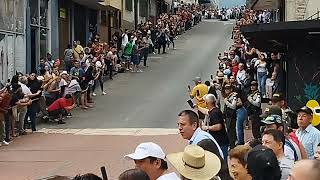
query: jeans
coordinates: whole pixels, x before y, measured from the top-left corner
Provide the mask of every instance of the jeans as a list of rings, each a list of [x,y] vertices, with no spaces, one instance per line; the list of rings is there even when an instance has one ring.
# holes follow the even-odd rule
[[[34,101],[31,106],[28,107],[26,116],[25,117],[25,126],[27,122],[28,124],[28,117],[30,117],[31,125],[31,127],[32,131],[36,131],[36,115],[38,107],[39,106],[38,101]]]
[[[266,85],[267,73],[265,72],[258,72],[257,74],[258,86],[260,93],[261,91],[261,93],[263,97],[266,93]]]
[[[236,123],[236,130],[238,145],[243,145],[244,143],[244,123],[247,118],[247,111],[244,107],[240,107],[242,108],[237,109],[236,113],[237,115],[236,120],[237,118]]]
[[[0,112],[0,144],[4,141],[5,135],[5,123],[4,125],[5,118],[4,113]]]
[[[228,155],[228,151],[229,145],[220,145],[221,150],[222,150],[223,154],[224,158],[223,156],[225,162],[227,163]]]

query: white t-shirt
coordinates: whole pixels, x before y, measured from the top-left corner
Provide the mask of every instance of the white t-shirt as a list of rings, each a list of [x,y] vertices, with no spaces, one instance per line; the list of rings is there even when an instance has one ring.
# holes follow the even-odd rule
[[[156,179],[159,180],[180,180],[180,179],[173,171],[172,173],[166,174],[163,175]]]
[[[21,86],[22,90],[22,91],[24,94],[24,95],[28,96],[32,94],[32,93],[28,87],[26,85],[19,82],[18,84]]]
[[[128,35],[124,33],[122,36],[122,46],[126,46],[126,45],[128,42]]]
[[[266,65],[267,67],[267,63],[265,61],[263,62],[260,60],[258,60],[256,61],[254,66],[257,68],[257,72],[266,72],[267,70]]]

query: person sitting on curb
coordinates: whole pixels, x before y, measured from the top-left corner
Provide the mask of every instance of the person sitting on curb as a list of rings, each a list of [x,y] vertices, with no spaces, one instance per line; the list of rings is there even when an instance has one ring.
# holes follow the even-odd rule
[[[49,116],[53,118],[57,118],[59,119],[58,124],[65,124],[65,122],[63,120],[63,118],[67,116],[70,112],[76,105],[73,100],[72,96],[69,94],[65,95],[67,96],[58,99],[51,104],[47,109]]]

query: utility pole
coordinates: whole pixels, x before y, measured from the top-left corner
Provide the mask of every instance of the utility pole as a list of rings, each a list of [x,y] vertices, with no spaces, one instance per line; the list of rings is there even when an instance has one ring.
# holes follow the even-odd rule
[[[174,0],[172,0],[171,7],[171,14],[174,14]]]

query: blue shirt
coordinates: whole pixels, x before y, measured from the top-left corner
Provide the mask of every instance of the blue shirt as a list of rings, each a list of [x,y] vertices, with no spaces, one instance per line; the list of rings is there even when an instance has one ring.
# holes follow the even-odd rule
[[[210,139],[214,142],[218,149],[220,154],[221,158],[224,158],[223,153],[219,145],[213,137],[213,136],[209,134],[209,133],[202,130],[198,127],[189,141],[190,146],[191,144],[196,145],[201,141],[205,139]]]
[[[301,130],[301,128],[299,128],[296,132],[296,134],[299,140],[303,145],[307,153],[309,159],[314,159],[315,151],[316,153],[317,146],[320,142],[320,131],[314,127],[310,124],[305,130]]]

